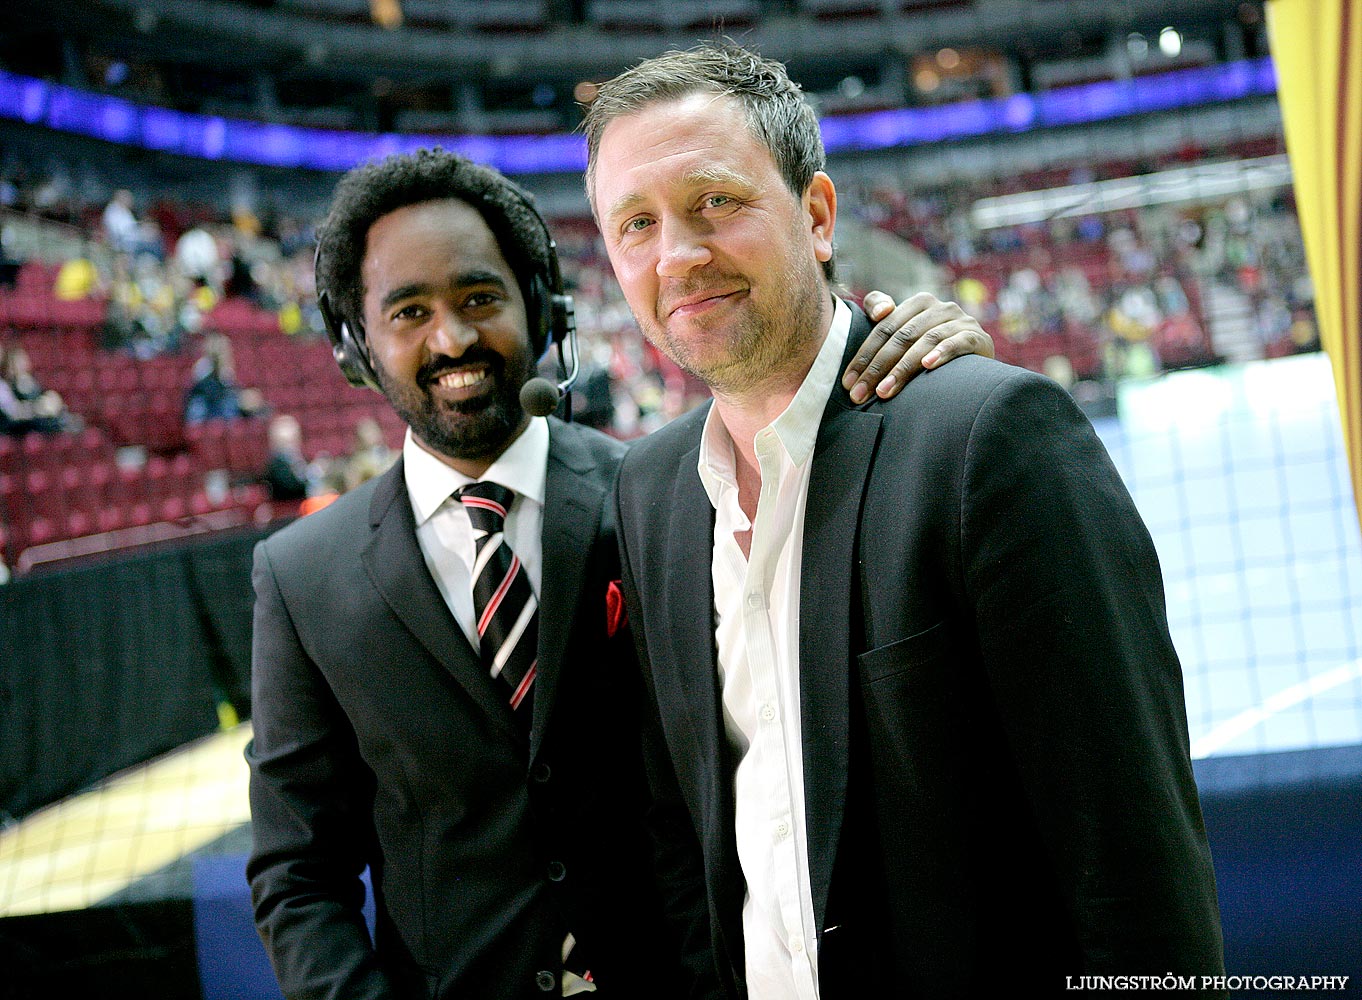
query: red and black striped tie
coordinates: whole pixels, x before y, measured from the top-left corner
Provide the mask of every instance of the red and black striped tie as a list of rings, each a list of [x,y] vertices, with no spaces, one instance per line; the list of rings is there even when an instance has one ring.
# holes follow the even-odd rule
[[[482,659],[493,677],[499,677],[508,685],[510,706],[525,732],[529,731],[532,714],[532,689],[537,665],[537,602],[522,564],[504,539],[505,517],[515,493],[510,489],[491,482],[475,482],[455,494],[468,512],[472,524],[476,553],[472,573],[472,590]]]

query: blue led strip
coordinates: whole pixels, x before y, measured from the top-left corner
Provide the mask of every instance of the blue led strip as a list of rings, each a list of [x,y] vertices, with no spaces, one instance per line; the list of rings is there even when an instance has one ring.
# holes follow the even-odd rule
[[[1037,94],[1019,94],[1007,98],[967,102],[933,108],[894,110],[823,119],[820,126],[829,153],[907,146],[1101,121],[1125,116],[1276,94],[1275,74],[1270,57],[1116,81],[1106,81],[1057,89]]]
[[[193,157],[281,167],[341,171],[388,154],[439,145],[511,174],[581,172],[586,164],[585,142],[581,135],[483,136],[380,134],[304,128],[180,112],[80,90],[0,71],[0,117],[117,143]],[[1277,86],[1271,59],[1265,58],[1116,81],[1105,81],[1044,92],[941,106],[865,113],[823,119],[821,127],[828,153],[891,148],[1100,121],[1118,117],[1274,94]]]

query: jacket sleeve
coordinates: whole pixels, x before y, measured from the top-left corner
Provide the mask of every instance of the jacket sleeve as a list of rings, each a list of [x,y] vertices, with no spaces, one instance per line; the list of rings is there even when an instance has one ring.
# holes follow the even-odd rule
[[[1121,479],[1091,425],[1059,386],[1027,372],[1001,381],[982,405],[969,433],[960,492],[960,568],[987,676],[1022,782],[1079,930],[1086,972],[1216,974],[1224,968],[1213,870],[1192,772],[1181,668],[1169,634],[1161,575],[1153,543]]]
[[[727,995],[720,985],[713,954],[703,852],[676,777],[662,729],[645,638],[647,609],[641,605],[627,542],[622,497],[616,491],[617,519],[624,597],[644,682],[641,712],[641,740],[651,800],[646,818],[654,846],[654,865],[668,920],[679,943],[679,958],[686,981],[680,994],[694,999],[711,998],[717,1000]]]
[[[393,992],[378,963],[362,912],[365,890],[360,876],[373,853],[369,836],[374,783],[357,750],[354,734],[317,666],[306,653],[277,580],[266,541],[256,547],[253,580],[256,593],[253,648],[253,739],[247,748],[254,847],[247,866],[257,926],[285,996],[292,998],[385,998]]]

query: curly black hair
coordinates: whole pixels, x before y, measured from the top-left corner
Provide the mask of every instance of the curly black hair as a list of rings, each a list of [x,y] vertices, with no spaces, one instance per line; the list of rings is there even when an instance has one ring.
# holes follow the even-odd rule
[[[461,199],[478,210],[492,232],[513,273],[517,276],[528,311],[535,300],[530,287],[538,275],[548,287],[552,271],[550,237],[530,203],[528,194],[497,171],[442,149],[434,148],[396,155],[352,169],[338,182],[331,207],[318,235],[316,282],[318,294],[326,293],[334,311],[354,329],[362,329],[364,287],[361,272],[370,227],[382,216],[409,205],[450,198]],[[544,334],[531,314],[529,333],[537,353],[545,349]]]

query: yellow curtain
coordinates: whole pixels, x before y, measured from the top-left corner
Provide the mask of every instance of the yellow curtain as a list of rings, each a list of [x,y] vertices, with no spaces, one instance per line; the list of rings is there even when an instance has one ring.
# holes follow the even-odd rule
[[[1322,344],[1332,360],[1355,501],[1362,521],[1362,308],[1359,304],[1359,280],[1362,258],[1362,4],[1354,0],[1269,0],[1267,7],[1269,36],[1276,70],[1280,106],[1309,267],[1315,289],[1315,306]]]

